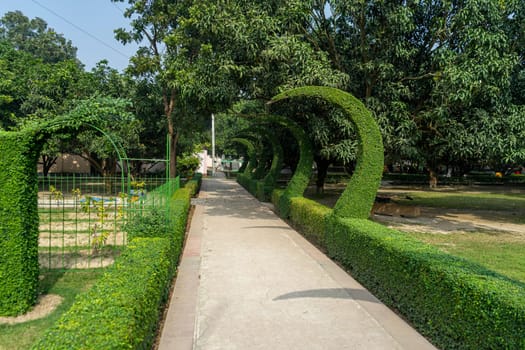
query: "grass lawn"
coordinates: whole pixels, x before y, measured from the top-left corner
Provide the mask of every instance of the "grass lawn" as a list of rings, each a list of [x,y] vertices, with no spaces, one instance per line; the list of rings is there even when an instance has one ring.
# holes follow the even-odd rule
[[[406,205],[410,205],[448,209],[477,210],[482,210],[504,212],[510,215],[514,214],[516,216],[515,221],[518,223],[525,223],[525,195],[521,194],[505,193],[479,193],[461,192],[421,191],[413,192],[409,190],[404,194],[396,198],[396,202]],[[412,199],[406,199],[407,196]]]
[[[431,244],[452,255],[458,256],[477,263],[520,283],[525,283],[525,231],[521,234],[517,233],[492,232],[488,229],[481,232],[469,232],[431,233],[410,232],[406,233],[421,241]],[[442,213],[446,214],[448,210],[458,210],[465,212],[474,213],[481,218],[493,219],[497,218],[499,222],[518,224],[525,224],[525,195],[521,193],[513,193],[513,188],[502,188],[497,191],[481,189],[474,192],[470,189],[432,190],[418,190],[409,188],[403,189],[386,187],[380,189],[379,194],[389,196],[396,202],[401,204],[440,209]],[[338,186],[329,186],[324,195],[315,195],[312,189],[307,194],[311,199],[332,207],[344,189],[343,185]],[[524,192],[521,189],[515,192]]]
[[[56,310],[46,317],[41,319],[13,325],[0,324],[0,350],[8,350],[29,349],[34,342],[43,334],[46,329],[52,326],[62,313],[69,309],[74,301],[76,295],[89,289],[102,274],[105,269],[92,269],[88,270],[69,270],[65,272],[53,270],[44,272],[40,285],[41,292],[47,294],[56,294],[61,295],[64,299]]]
[[[476,232],[462,233],[443,234],[410,232],[409,235],[413,236],[419,240],[428,243],[437,247],[441,250],[450,254],[464,258],[477,263],[491,270],[499,273],[511,279],[525,284],[525,238],[510,234]]]

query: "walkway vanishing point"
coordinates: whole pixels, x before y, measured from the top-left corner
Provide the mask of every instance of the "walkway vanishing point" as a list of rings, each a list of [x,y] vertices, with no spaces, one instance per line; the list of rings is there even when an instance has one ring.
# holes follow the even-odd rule
[[[267,205],[259,202],[234,181],[216,177],[204,179],[199,198],[194,200],[195,210],[159,345],[159,350],[234,350],[351,349],[375,350],[404,349],[415,350],[436,349],[430,343],[393,312],[380,302],[351,277],[272,212]]]

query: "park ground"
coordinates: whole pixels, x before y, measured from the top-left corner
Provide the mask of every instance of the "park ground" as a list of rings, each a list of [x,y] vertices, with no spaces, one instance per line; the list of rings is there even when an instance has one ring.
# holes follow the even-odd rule
[[[384,215],[371,215],[372,220],[413,236],[418,239],[433,245],[446,252],[475,262],[520,282],[525,282],[525,267],[522,263],[525,259],[525,187],[495,186],[475,186],[441,187],[431,190],[427,188],[414,186],[392,186],[385,183],[378,192],[378,197],[387,198],[400,207],[418,207],[420,214],[416,216]],[[324,194],[318,195],[313,187],[308,189],[306,196],[322,204],[332,207],[345,187],[344,183],[326,185]]]
[[[522,263],[525,259],[525,188],[497,186],[441,187],[434,190],[412,186],[388,186],[381,186],[378,195],[402,206],[419,207],[420,215],[416,217],[405,217],[397,215],[372,215],[371,219],[408,234],[420,240],[433,245],[446,252],[478,263],[506,276],[520,284],[525,282],[525,267]],[[44,318],[16,324],[0,323],[0,349],[29,349],[31,345],[72,303],[76,294],[85,290],[99,277],[103,269],[85,271],[72,270],[65,273],[45,273],[42,282],[42,292],[59,295],[64,299],[57,309]],[[306,196],[328,206],[332,207],[345,187],[344,183],[327,184],[324,195],[316,195],[313,187],[308,189]]]

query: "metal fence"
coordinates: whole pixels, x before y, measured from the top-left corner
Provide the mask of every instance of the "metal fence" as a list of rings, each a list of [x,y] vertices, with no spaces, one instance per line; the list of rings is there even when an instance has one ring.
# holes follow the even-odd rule
[[[150,177],[130,179],[119,177],[96,177],[72,175],[73,176],[48,176],[39,178],[38,208],[40,221],[39,230],[39,261],[42,269],[77,269],[103,267],[111,265],[127,242],[125,225],[132,216],[141,215],[150,210],[162,210],[169,217],[169,198],[180,186],[178,178],[168,180],[164,177]]]

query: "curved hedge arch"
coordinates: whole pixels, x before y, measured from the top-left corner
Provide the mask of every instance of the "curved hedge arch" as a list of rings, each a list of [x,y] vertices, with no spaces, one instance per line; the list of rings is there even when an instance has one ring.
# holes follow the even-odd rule
[[[278,123],[288,128],[298,143],[300,152],[299,162],[293,175],[280,199],[279,208],[281,216],[285,218],[289,216],[290,208],[290,199],[294,197],[301,197],[306,189],[310,180],[312,174],[313,154],[313,148],[308,136],[299,124],[290,119],[276,115],[269,115],[264,119],[267,121]]]
[[[263,183],[264,187],[273,188],[277,181],[282,168],[283,162],[283,149],[276,135],[270,132],[266,132],[265,135],[270,142],[272,146],[273,155],[272,160],[271,167],[266,175],[263,179]]]
[[[0,200],[0,253],[2,257],[0,265],[0,315],[5,316],[15,316],[28,311],[36,302],[38,294],[39,276],[38,248],[39,230],[38,201],[38,180],[36,168],[41,149],[49,137],[56,133],[77,131],[84,126],[93,127],[104,115],[115,114],[116,108],[110,101],[99,100],[92,108],[86,104],[81,104],[68,115],[58,117],[43,123],[32,123],[20,131],[0,131]]]
[[[353,218],[368,218],[381,180],[384,163],[384,155],[382,137],[378,126],[370,112],[360,101],[350,94],[335,88],[315,86],[308,86],[290,90],[277,95],[272,98],[273,103],[284,99],[303,96],[320,98],[338,106],[346,112],[355,126],[359,141],[359,146],[356,169],[347,187],[334,207],[334,214],[340,217]]]
[[[298,143],[300,155],[298,165],[283,194],[280,198],[279,207],[280,215],[285,218],[289,216],[291,202],[290,199],[294,197],[301,197],[306,189],[312,174],[313,155],[313,148],[307,135],[300,125],[290,119],[277,115],[265,114],[261,121],[267,123],[276,123],[284,126],[289,129],[289,130]],[[282,155],[281,157],[280,166],[278,163],[278,172],[275,177],[275,181],[276,181],[282,166]]]
[[[277,137],[273,131],[268,128],[269,125],[263,120],[256,120],[262,122],[259,124],[257,124],[249,129],[241,132],[243,135],[248,134],[253,137],[260,136],[268,141],[272,149],[272,159],[270,168],[266,174],[260,178],[266,187],[273,187],[275,184],[282,168],[283,156],[283,150],[281,145]],[[258,162],[258,168],[262,165]]]
[[[231,142],[237,142],[243,144],[247,149],[249,159],[246,167],[243,173],[243,175],[251,178],[252,174],[252,171],[255,169],[256,165],[256,161],[255,148],[252,142],[251,143],[248,139],[242,138],[233,138],[232,137]]]

